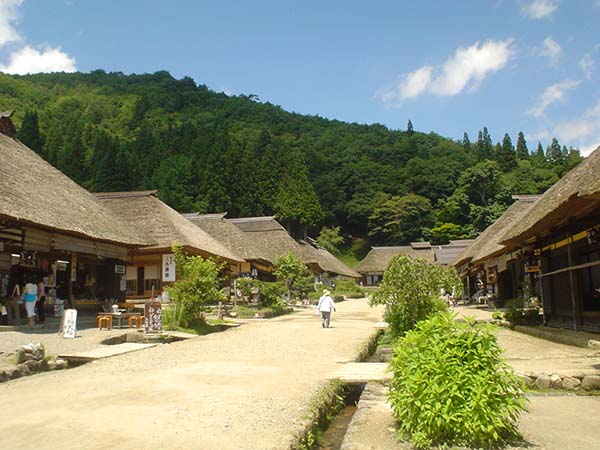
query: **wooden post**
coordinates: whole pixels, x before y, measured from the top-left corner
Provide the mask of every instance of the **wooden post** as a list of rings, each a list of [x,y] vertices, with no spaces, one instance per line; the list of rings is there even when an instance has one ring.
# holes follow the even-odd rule
[[[578,330],[578,326],[577,322],[578,318],[578,312],[576,306],[575,293],[575,289],[573,275],[574,270],[569,270],[569,280],[570,284],[571,298],[573,318],[573,328],[576,332]],[[569,236],[567,247],[568,253],[568,263],[570,269],[572,266],[572,255],[571,248],[572,238]]]
[[[547,311],[548,309],[546,304],[545,303],[543,292],[543,271],[542,260],[541,255],[538,259],[538,264],[539,270],[538,274],[539,289],[540,299],[542,307],[543,313],[543,324],[547,326]]]

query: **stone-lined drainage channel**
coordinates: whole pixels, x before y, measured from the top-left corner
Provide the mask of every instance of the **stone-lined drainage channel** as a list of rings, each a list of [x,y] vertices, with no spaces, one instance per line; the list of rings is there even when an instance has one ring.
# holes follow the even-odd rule
[[[309,422],[302,433],[298,437],[296,443],[291,446],[291,450],[340,450],[348,428],[357,409],[357,406],[367,382],[355,383],[344,383],[336,379],[330,381],[318,391],[312,400],[309,409]],[[375,353],[379,341],[384,332],[378,329],[362,347],[355,362],[379,362],[379,358]]]

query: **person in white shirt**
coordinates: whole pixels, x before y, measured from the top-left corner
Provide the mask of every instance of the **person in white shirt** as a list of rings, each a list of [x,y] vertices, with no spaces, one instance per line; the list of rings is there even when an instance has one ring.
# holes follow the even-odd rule
[[[33,327],[35,314],[35,305],[38,298],[38,289],[37,285],[33,282],[33,278],[29,276],[29,282],[25,286],[23,293],[23,298],[27,315],[29,327]]]
[[[317,312],[321,314],[322,320],[322,328],[329,328],[330,325],[331,313],[336,310],[334,301],[329,290],[325,289],[322,296],[320,298],[318,304]]]

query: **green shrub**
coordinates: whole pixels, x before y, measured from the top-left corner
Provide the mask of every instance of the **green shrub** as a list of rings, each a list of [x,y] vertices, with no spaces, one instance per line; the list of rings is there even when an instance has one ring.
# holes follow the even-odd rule
[[[393,377],[390,390],[390,402],[396,418],[399,422],[399,433],[402,438],[408,439],[418,448],[441,444],[489,447],[518,439],[517,419],[525,407],[525,401],[518,379],[510,367],[504,362],[491,325],[477,325],[469,319],[466,323],[455,322],[453,313],[439,313],[420,323],[397,342],[391,366]]]
[[[236,285],[244,299],[247,301],[251,299],[253,295],[253,291],[256,287],[256,282],[253,278],[247,277],[241,277],[236,280]]]
[[[286,290],[285,286],[280,282],[257,282],[259,291],[259,295],[260,301],[263,306],[282,306],[286,304],[283,300],[283,295],[285,294]]]
[[[418,321],[425,319],[435,312],[447,310],[448,305],[440,296],[441,288],[458,296],[462,295],[462,283],[454,269],[430,263],[420,258],[414,258],[404,255],[398,255],[391,259],[379,288],[373,295],[370,301],[371,304],[381,304],[385,305],[384,319],[389,323],[391,332],[394,337],[400,337],[413,328]]]
[[[313,282],[309,270],[300,257],[291,252],[286,255],[277,257],[274,264],[275,269],[274,273],[279,279],[284,281],[287,289],[287,298],[291,301],[293,297],[297,298],[301,298],[305,297],[312,287]]]
[[[177,308],[177,313],[175,317],[179,322],[177,326],[188,328],[193,322],[204,319],[203,313],[206,305],[212,302],[225,301],[224,292],[219,287],[219,275],[222,265],[210,259],[205,259],[200,256],[189,256],[179,244],[173,244],[173,251],[175,255],[177,274],[177,281],[167,289]]]
[[[526,308],[524,299],[519,297],[507,301],[507,307],[503,317],[512,324],[529,325],[536,325],[540,323],[542,319],[539,313],[539,308]]]
[[[345,296],[355,298],[363,298],[365,295],[365,290],[358,285],[355,280],[336,279],[334,293]]]

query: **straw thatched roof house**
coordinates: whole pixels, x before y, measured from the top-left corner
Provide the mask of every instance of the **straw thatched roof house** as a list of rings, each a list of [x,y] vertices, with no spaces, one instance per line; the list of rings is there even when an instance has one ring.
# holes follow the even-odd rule
[[[292,238],[284,227],[272,216],[264,216],[262,217],[255,217],[228,219],[228,221],[244,233],[244,235],[260,253],[259,257],[273,264],[278,257],[293,253],[301,257],[302,252],[298,243]]]
[[[9,277],[15,282],[21,282],[28,277],[45,278],[48,285],[55,287],[57,297],[66,300],[90,299],[94,302],[109,298],[123,299],[124,291],[121,281],[128,250],[136,246],[146,244],[147,240],[136,233],[128,224],[117,217],[91,194],[59,171],[14,137],[15,129],[10,118],[12,111],[0,114],[0,213],[0,276]]]
[[[192,213],[182,215],[187,219],[210,235],[225,247],[236,254],[241,256],[246,262],[242,263],[240,276],[256,276],[258,279],[266,281],[274,279],[273,270],[273,261],[266,258],[270,253],[268,249],[264,248],[259,240],[253,239],[226,218],[227,213],[204,214]]]
[[[522,254],[523,266],[543,303],[544,322],[551,326],[567,327],[577,330],[600,331],[600,146],[541,196],[530,211],[512,227],[508,228],[500,239],[501,243]]]
[[[512,253],[510,249],[500,243],[506,232],[514,227],[529,214],[533,206],[540,196],[532,195],[513,196],[515,202],[496,221],[482,232],[473,243],[462,252],[456,259],[453,264],[462,276],[465,286],[465,296],[472,296],[478,289],[481,297],[486,292],[500,299],[507,299],[516,296],[519,288],[517,278],[516,255]]]
[[[534,209],[504,235],[502,241],[504,245],[518,246],[525,242],[532,242],[544,236],[551,234],[552,230],[565,226],[589,215],[597,214],[600,204],[600,146],[586,158],[576,167],[568,173],[542,195]]]
[[[115,214],[135,226],[139,236],[150,244],[129,253],[127,272],[127,297],[132,298],[146,298],[153,293],[161,292],[163,286],[176,281],[176,274],[172,254],[172,245],[177,241],[189,254],[215,258],[228,263],[222,273],[225,280],[232,274],[239,272],[243,258],[231,250],[220,244],[217,240],[159,199],[155,190],[134,192],[105,192],[96,194],[97,199]]]
[[[148,241],[136,234],[128,224],[118,219],[91,194],[44,160],[37,154],[19,141],[0,133],[0,202],[0,219],[3,223],[14,222],[33,225],[52,231],[57,231],[64,234],[101,241],[129,245],[143,244]]]
[[[439,245],[433,247],[434,255],[434,260],[437,264],[446,265],[452,265],[459,255],[468,247],[474,243],[474,239],[465,239],[461,240],[451,240],[449,244]]]
[[[416,242],[406,246],[397,246],[373,247],[362,261],[358,265],[356,270],[364,279],[364,285],[378,285],[382,279],[384,273],[388,266],[390,261],[393,257],[401,254],[410,256],[414,258],[422,258],[429,262],[434,262],[434,253],[429,242]]]
[[[357,279],[361,277],[361,275],[347,266],[336,257],[324,248],[318,245],[318,244],[314,239],[308,238],[306,240],[302,240],[299,242],[302,253],[303,260],[309,265],[314,267],[314,271],[323,273],[329,278],[339,276]]]

